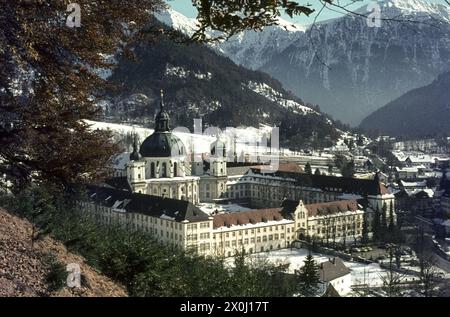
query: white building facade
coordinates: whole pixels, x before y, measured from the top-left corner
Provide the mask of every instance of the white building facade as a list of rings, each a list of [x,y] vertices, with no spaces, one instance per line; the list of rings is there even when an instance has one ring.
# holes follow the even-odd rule
[[[160,242],[184,250],[194,250],[203,255],[220,256],[232,256],[237,252],[255,253],[290,247],[292,243],[303,235],[320,238],[327,234],[321,229],[326,226],[318,223],[324,219],[335,219],[326,228],[330,234],[334,232],[347,235],[349,239],[353,237],[361,237],[363,209],[354,201],[340,201],[327,203],[319,205],[306,205],[301,201],[287,201],[283,206],[278,208],[254,210],[210,216],[199,209],[190,202],[186,201],[148,195],[98,186],[90,186],[85,197],[77,202],[80,212],[87,214],[100,223],[108,225],[114,223],[118,223],[130,230],[139,230],[151,234]],[[342,224],[348,225],[349,231],[343,230]]]

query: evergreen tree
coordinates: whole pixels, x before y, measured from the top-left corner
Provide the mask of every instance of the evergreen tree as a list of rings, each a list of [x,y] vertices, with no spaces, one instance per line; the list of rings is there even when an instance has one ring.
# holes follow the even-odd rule
[[[309,162],[307,162],[305,166],[305,173],[306,173],[310,175],[312,175],[312,170],[311,166]]]
[[[318,266],[313,258],[313,257],[310,251],[305,260],[303,265],[300,270],[296,270],[296,274],[299,282],[299,291],[302,296],[308,297],[312,297],[318,294],[317,293],[320,281],[319,277]]]
[[[393,205],[391,200],[389,211],[389,221],[388,230],[389,240],[392,242],[398,242],[397,226],[395,225],[394,210]]]
[[[353,177],[355,173],[355,165],[353,160],[344,165],[344,166],[341,170],[342,176],[344,177],[353,178]]]
[[[381,232],[380,237],[381,241],[385,242],[387,237],[388,237],[388,233],[387,214],[387,207],[386,203],[384,203],[382,209],[381,217],[380,234]]]
[[[372,224],[373,240],[376,242],[380,242],[381,234],[380,214],[378,205],[376,205],[374,212],[374,214]]]
[[[340,154],[339,154],[335,156],[334,161],[335,165],[338,169],[342,171],[342,170],[348,162],[347,161],[346,157]]]
[[[361,241],[363,244],[367,244],[369,241],[369,227],[367,215],[364,213],[363,217],[362,232],[362,236]]]
[[[321,175],[321,173],[319,169],[320,168],[317,168],[314,173],[314,175]]]
[[[363,146],[364,145],[364,141],[362,135],[359,135],[357,142],[358,147],[359,146]]]
[[[328,175],[332,175],[333,171],[333,167],[330,163],[330,165],[328,165]]]

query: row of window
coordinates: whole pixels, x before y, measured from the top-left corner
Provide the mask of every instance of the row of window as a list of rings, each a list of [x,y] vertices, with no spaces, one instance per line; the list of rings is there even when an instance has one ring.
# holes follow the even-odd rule
[[[353,231],[347,231],[343,233],[338,231],[333,231],[328,233],[329,238],[331,238],[334,236],[339,238],[340,237],[345,237],[343,236],[351,237],[355,235],[362,235],[361,230]],[[324,237],[326,237],[326,233],[322,231],[322,233],[319,233],[318,231],[317,235]]]
[[[274,249],[275,248],[279,249],[283,246],[280,244],[279,244],[275,246],[273,245],[269,245],[268,247],[262,246],[260,248],[260,252],[269,251]],[[245,251],[248,252],[250,254],[254,253],[254,249],[253,248],[249,248]],[[227,254],[228,257],[231,257],[233,255],[232,251],[228,251]],[[288,246],[288,244],[287,242],[284,246],[284,247]],[[257,252],[256,249],[255,252]]]
[[[362,220],[362,215],[347,216],[343,216],[337,215],[336,216],[332,216],[322,220],[317,220],[318,225],[322,224],[326,224],[334,222],[353,222],[356,220]]]
[[[355,227],[360,227],[362,223],[358,222],[353,222],[351,223],[346,223],[341,225],[341,224],[329,226],[327,227],[331,228],[337,228],[337,230],[345,230],[346,228],[349,230],[354,228]],[[308,230],[315,230],[315,225],[309,225],[308,228]],[[324,229],[325,229],[327,226],[323,227],[321,228]],[[318,228],[320,228],[319,226]]]
[[[220,247],[226,246],[224,247],[234,247],[244,245],[251,243],[251,244],[264,242],[277,240],[284,239],[285,239],[285,235],[284,233],[282,234],[265,235],[261,237],[252,238],[238,239],[240,240],[227,241],[223,242],[221,241],[216,244]]]
[[[271,226],[254,229],[240,230],[230,232],[222,233],[218,233],[214,235],[214,239],[216,236],[220,234],[221,238],[224,234],[226,238],[231,237],[229,236],[235,237],[238,235],[245,235],[264,232],[268,232],[277,231],[279,230],[284,231],[285,230],[285,226],[283,225],[279,225],[281,226]],[[291,233],[291,228],[287,227],[286,231],[289,233],[290,231]]]
[[[210,227],[210,223],[208,222],[202,222],[198,224],[197,223],[189,224],[187,225],[187,229],[188,231],[192,230],[196,230],[198,228],[202,229],[204,228],[208,228]]]

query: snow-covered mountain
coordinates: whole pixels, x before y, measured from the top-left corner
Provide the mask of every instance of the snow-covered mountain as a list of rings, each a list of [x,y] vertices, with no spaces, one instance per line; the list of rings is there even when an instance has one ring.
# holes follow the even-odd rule
[[[411,22],[381,21],[381,27],[369,27],[365,18],[348,16],[320,23],[314,28],[308,30],[304,36],[293,43],[281,53],[276,55],[261,68],[282,82],[285,87],[306,100],[319,104],[324,111],[345,122],[357,124],[367,115],[412,89],[429,84],[438,74],[450,69],[450,38],[449,11],[446,6],[429,3],[423,0],[389,0],[379,2],[381,9],[381,17]],[[367,7],[365,6],[358,11],[367,14]]]
[[[163,10],[155,15],[158,20],[166,25],[171,27],[175,29],[188,36],[192,35],[198,27],[197,20],[194,18],[189,18],[178,12],[172,9],[166,9],[168,10]]]
[[[266,27],[262,32],[251,31],[241,32],[225,41],[210,43],[211,47],[233,60],[236,64],[241,65],[251,69],[257,69],[261,67],[277,54],[281,52],[300,36],[305,33],[305,27],[279,18],[277,25]],[[198,27],[196,19],[187,17],[171,9],[162,12],[156,16],[158,20],[188,36],[193,34]],[[218,35],[211,31],[210,36]]]
[[[387,14],[401,14],[405,16],[413,16],[420,17],[433,16],[439,19],[443,19],[450,23],[450,11],[449,7],[442,2],[441,4],[437,3],[430,2],[425,0],[379,0],[378,3],[383,11]],[[360,9],[362,10],[366,9],[367,5]],[[399,15],[390,15],[392,17]]]
[[[322,110],[345,122],[357,125],[364,117],[410,90],[430,83],[442,72],[450,69],[450,6],[422,0],[383,0],[377,2],[381,8],[382,19],[390,18],[398,21],[382,21],[380,28],[368,26],[366,17],[348,16],[318,23],[313,27],[304,27],[283,22],[281,26],[271,26],[261,32],[247,31],[233,37],[228,41],[212,45],[216,50],[227,56],[236,63],[252,69],[259,69],[280,80],[284,87],[306,100],[315,104],[319,104]],[[173,11],[168,11],[160,20],[189,35],[196,28],[195,19],[189,19]],[[356,11],[366,15],[370,13],[366,4]],[[287,30],[282,26],[288,24]]]

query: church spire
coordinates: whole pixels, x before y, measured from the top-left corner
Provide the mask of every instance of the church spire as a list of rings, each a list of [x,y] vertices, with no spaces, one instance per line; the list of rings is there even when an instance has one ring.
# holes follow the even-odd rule
[[[160,112],[162,112],[164,107],[164,91],[162,88],[160,91]]]
[[[164,107],[164,92],[161,88],[160,93],[160,109],[155,119],[155,132],[165,132],[169,131],[169,116],[165,110]]]

